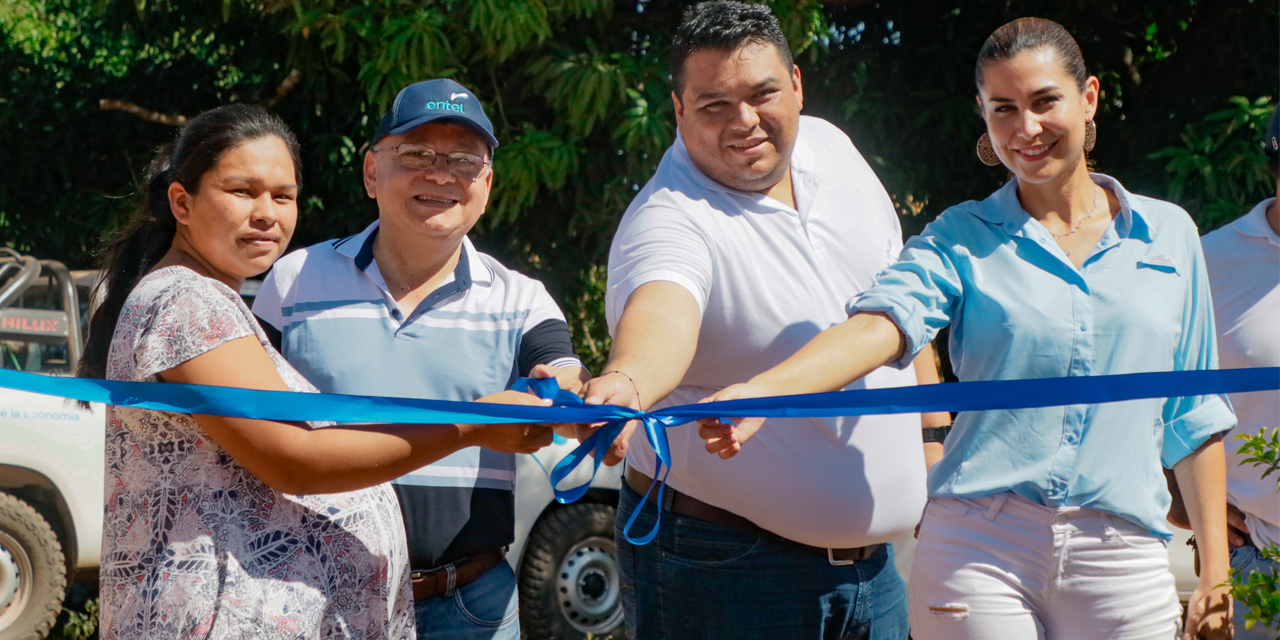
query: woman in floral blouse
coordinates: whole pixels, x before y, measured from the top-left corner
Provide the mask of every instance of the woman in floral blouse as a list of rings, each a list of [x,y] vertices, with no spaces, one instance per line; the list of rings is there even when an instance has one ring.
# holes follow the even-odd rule
[[[468,446],[529,453],[552,441],[549,427],[534,425],[369,425],[350,427],[173,413],[110,406],[107,425],[105,515],[101,575],[103,638],[413,638],[414,632],[404,528],[389,480]],[[236,292],[244,279],[264,272],[286,248],[296,224],[300,169],[297,140],[279,119],[253,107],[234,105],[211,110],[193,120],[152,162],[140,210],[107,249],[105,299],[94,315],[80,375],[118,380],[187,383],[300,392],[316,392],[273,348]],[[485,400],[515,404],[546,404],[529,394],[503,392]]]

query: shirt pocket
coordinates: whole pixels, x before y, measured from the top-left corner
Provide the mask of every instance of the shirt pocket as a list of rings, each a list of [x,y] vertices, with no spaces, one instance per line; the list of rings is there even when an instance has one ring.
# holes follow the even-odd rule
[[[1189,288],[1187,279],[1181,275],[1187,267],[1166,256],[1155,254],[1133,258],[1115,272],[1114,289],[1110,288],[1100,297],[1104,303],[1097,310],[1096,332],[1100,336],[1108,336],[1110,341],[1099,346],[1111,354],[1114,361],[1143,362],[1148,368],[1169,366],[1180,335]]]
[[[1177,263],[1172,259],[1168,257],[1159,255],[1154,256],[1145,256],[1137,260],[1137,267],[1140,272],[1143,270],[1153,270],[1157,272],[1176,275],[1181,275]]]

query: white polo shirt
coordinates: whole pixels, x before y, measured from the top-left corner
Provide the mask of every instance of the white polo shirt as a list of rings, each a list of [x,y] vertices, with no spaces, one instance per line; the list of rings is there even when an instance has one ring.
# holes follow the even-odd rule
[[[1222,369],[1280,366],[1280,246],[1280,240],[1265,218],[1266,209],[1276,199],[1270,198],[1259,203],[1252,211],[1233,222],[1203,237],[1202,242],[1214,306],[1219,350],[1219,365]],[[1228,501],[1246,513],[1246,524],[1256,545],[1280,544],[1280,497],[1274,475],[1263,480],[1261,467],[1237,464],[1247,456],[1238,454],[1241,441],[1233,437],[1239,434],[1257,435],[1261,428],[1273,429],[1280,426],[1280,392],[1270,391],[1229,395],[1239,422],[1224,439],[1227,450]]]
[[[696,354],[679,387],[657,407],[695,402],[731,384],[745,381],[785,360],[820,332],[847,319],[844,302],[873,284],[877,273],[894,261],[902,247],[901,229],[891,201],[872,170],[842,131],[824,120],[802,116],[790,167],[798,211],[762,194],[735,191],[710,179],[692,164],[681,136],[665,154],[654,176],[631,203],[612,242],[605,313],[612,333],[630,294],[646,282],[673,281],[692,293],[702,314]],[[706,452],[694,423],[668,430],[674,463],[668,479],[673,488],[744,517],[783,537],[813,546],[843,548],[892,541],[916,525],[927,499],[919,414],[822,419],[771,419],[737,456],[726,461]],[[915,385],[914,369],[878,368],[849,389]],[[652,477],[655,470],[653,451],[638,430],[632,441],[627,463]]]

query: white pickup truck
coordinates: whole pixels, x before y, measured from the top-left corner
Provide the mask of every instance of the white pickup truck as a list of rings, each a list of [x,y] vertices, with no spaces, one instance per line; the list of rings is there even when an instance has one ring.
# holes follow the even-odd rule
[[[105,412],[101,404],[85,409],[62,399],[0,388],[0,640],[39,639],[50,633],[71,582],[96,581],[102,534]],[[545,471],[572,449],[575,442],[550,446],[536,455],[517,457],[516,539],[508,554],[519,580],[523,637],[532,640],[615,636],[622,622],[617,562],[611,529],[620,486],[620,468],[602,468],[585,497],[571,505],[556,504]],[[71,272],[58,261],[38,260],[0,247],[0,367],[54,376],[71,376],[80,357],[82,329],[96,272]],[[1180,594],[1185,601],[1196,583],[1185,535],[1179,535],[1168,547]],[[909,535],[895,543],[898,570],[908,576],[915,541]],[[585,463],[565,483],[566,487],[586,481],[591,467]],[[249,299],[257,292],[258,281],[248,281],[240,293]]]

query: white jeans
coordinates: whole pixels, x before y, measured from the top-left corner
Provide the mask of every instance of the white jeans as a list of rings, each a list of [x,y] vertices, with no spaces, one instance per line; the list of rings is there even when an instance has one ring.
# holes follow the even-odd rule
[[[926,508],[908,588],[911,631],[916,640],[1010,639],[1058,640],[1088,638],[1119,640],[1172,639],[1180,633],[1181,613],[1164,541],[1125,519],[1082,507],[1046,507],[1007,493],[980,499],[932,499]]]

